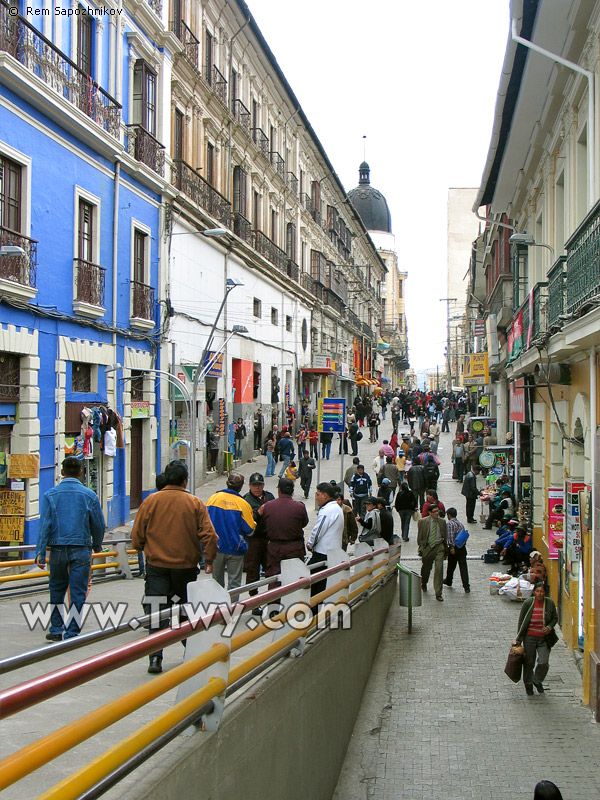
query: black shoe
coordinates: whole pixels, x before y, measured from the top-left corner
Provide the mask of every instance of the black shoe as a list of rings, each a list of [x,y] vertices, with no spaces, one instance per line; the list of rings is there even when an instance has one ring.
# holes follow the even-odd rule
[[[162,673],[162,656],[154,654],[149,656],[149,666],[147,672],[151,674],[158,674]]]
[[[422,583],[421,586],[423,592],[427,592],[427,584]]]
[[[467,522],[470,524],[477,524],[477,521],[474,519],[467,519]]]
[[[62,641],[63,637],[62,634],[59,634],[47,633],[45,637],[48,641],[54,642],[58,641]]]
[[[534,683],[535,688],[539,694],[544,694],[544,688],[542,684],[540,683]]]
[[[263,610],[260,606],[253,609],[252,610],[252,615],[257,616],[262,616]]]
[[[527,695],[532,696],[534,693],[533,686],[527,686],[525,687],[526,693]]]
[[[453,584],[446,579],[442,581],[443,584],[449,587],[453,586],[451,585]]]
[[[465,594],[466,593],[470,593],[470,591],[471,591],[469,587],[464,587]]]

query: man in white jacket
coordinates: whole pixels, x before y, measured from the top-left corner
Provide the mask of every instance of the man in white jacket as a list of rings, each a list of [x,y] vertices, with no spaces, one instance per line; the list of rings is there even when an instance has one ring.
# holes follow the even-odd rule
[[[344,525],[343,514],[342,510],[335,500],[336,487],[326,481],[316,485],[316,501],[319,508],[317,520],[309,537],[307,548],[312,554],[308,565],[326,561],[328,550],[341,548]],[[321,581],[311,584],[311,597],[326,589],[326,581]]]

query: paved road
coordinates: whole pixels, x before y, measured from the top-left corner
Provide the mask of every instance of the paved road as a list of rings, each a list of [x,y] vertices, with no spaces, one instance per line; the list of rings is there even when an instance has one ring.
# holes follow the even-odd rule
[[[407,611],[393,604],[333,800],[480,800],[531,800],[537,780],[552,779],[561,789],[564,800],[597,800],[600,796],[600,725],[594,723],[589,709],[581,704],[581,676],[562,640],[553,648],[545,696],[526,697],[522,683],[515,685],[502,673],[509,645],[516,632],[519,605],[489,594],[489,575],[495,568],[475,559],[469,561],[472,594],[464,594],[456,571],[453,589],[444,588],[445,603],[437,603],[431,588],[423,598],[423,606],[413,611],[413,633],[407,634]],[[459,519],[464,520],[464,499],[460,495],[460,485],[450,477],[450,435],[443,435],[440,442],[441,473],[440,500],[459,509]],[[469,557],[479,557],[488,545],[491,533],[470,525]],[[403,547],[402,557],[412,569],[419,570],[413,529],[410,543]]]

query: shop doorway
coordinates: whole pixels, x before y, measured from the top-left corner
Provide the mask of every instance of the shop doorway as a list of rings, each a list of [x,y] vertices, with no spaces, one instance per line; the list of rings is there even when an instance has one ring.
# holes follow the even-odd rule
[[[135,510],[141,505],[142,499],[142,442],[143,422],[140,420],[132,420],[131,424],[130,477],[130,509]]]

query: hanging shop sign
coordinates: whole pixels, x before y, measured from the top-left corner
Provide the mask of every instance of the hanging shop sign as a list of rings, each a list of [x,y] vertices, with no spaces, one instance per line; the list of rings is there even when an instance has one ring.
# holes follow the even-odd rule
[[[465,369],[462,383],[466,386],[485,386],[489,381],[488,353],[486,352],[471,354],[465,357]]]
[[[291,384],[287,383],[284,385],[284,391],[285,409],[287,413],[290,409],[290,385]]]
[[[548,545],[548,553],[549,559],[558,559],[559,551],[563,551],[564,541],[564,489],[561,487],[549,487],[547,490],[547,525],[546,538]]]
[[[510,382],[509,401],[509,417],[511,422],[526,423],[526,410],[525,385],[524,377]]]
[[[345,409],[345,399],[339,398],[319,398],[318,403],[318,423],[317,428],[319,432],[332,432],[343,433],[345,429],[345,420],[346,416]]]
[[[508,345],[508,354],[509,360],[512,360],[519,356],[523,347],[523,310],[521,309],[513,320],[508,336],[507,347]]]
[[[0,492],[0,516],[25,516],[25,491],[18,491],[4,490]]]
[[[585,487],[585,483],[578,481],[567,481],[566,488],[565,508],[566,514],[565,520],[566,538],[566,561],[567,569],[573,574],[576,570],[575,565],[579,564],[581,547],[580,495]]]
[[[148,419],[150,416],[150,401],[134,401],[130,403],[131,409],[131,419]]]
[[[218,420],[219,436],[224,436],[226,431],[226,404],[224,398],[220,398],[218,401]]]
[[[335,363],[331,357],[324,355],[315,354],[317,355],[313,355],[312,364],[313,368],[318,369],[334,369]]]
[[[482,319],[477,319],[474,324],[474,337],[480,338],[485,336],[485,321]]]

